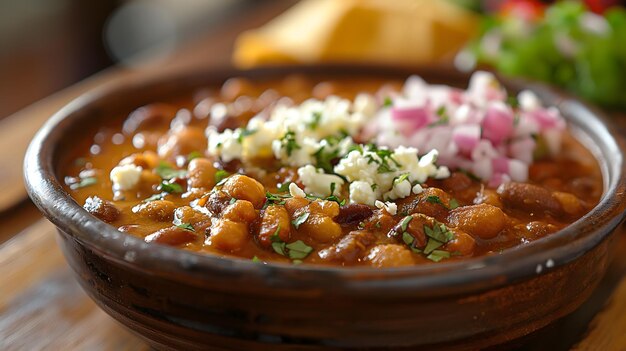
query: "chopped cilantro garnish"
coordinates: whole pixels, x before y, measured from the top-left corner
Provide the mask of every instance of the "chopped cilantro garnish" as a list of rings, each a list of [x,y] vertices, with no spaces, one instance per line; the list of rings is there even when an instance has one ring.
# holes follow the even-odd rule
[[[393,99],[392,101],[391,97],[388,96],[384,98],[383,105],[385,107],[389,107],[393,106]]]
[[[143,202],[149,202],[158,200],[162,200],[167,193],[158,193],[160,194],[155,194],[143,200]]]
[[[312,113],[312,118],[313,118],[311,122],[306,125],[313,130],[317,129],[317,128],[319,125],[322,115],[323,114],[319,111],[316,111]]]
[[[432,203],[434,204],[438,204],[444,207],[444,208],[448,208],[438,196],[434,195],[431,195],[426,198],[426,202]]]
[[[401,228],[402,232],[406,232],[407,229],[409,224],[413,218],[412,216],[406,216],[401,222]]]
[[[238,135],[237,141],[240,143],[242,143],[244,137],[246,137],[253,134],[257,132],[258,131],[253,129],[249,130],[245,128],[239,128],[239,137]]]
[[[381,228],[381,223],[382,222],[378,221],[375,223],[375,227],[377,228]]]
[[[309,212],[305,212],[303,213],[294,219],[293,218],[292,223],[296,229],[298,229],[300,225],[301,225],[306,222],[307,219],[309,218],[310,214]]]
[[[451,210],[459,207],[459,203],[458,202],[455,198],[452,198],[449,203],[449,209],[451,209]]]
[[[436,111],[437,116],[439,117],[438,120],[429,124],[428,127],[431,127],[439,125],[444,125],[448,123],[449,121],[449,116],[446,112],[446,107],[444,106],[440,106]]]
[[[442,223],[435,221],[435,223],[432,227],[424,226],[424,231],[427,236],[438,241],[442,243],[446,243],[454,239],[454,233]]]
[[[256,262],[260,263],[262,262],[261,259],[259,259],[256,255],[252,257],[251,260],[252,262]]]
[[[509,105],[514,109],[518,108],[520,105],[518,100],[516,96],[512,95],[511,95],[509,96],[508,96],[506,101],[508,105]]]
[[[235,204],[233,203],[237,202],[238,199],[233,197],[233,198],[230,199],[229,204],[230,205]]]
[[[178,225],[177,226],[177,227],[182,229],[194,232],[195,230],[193,226],[189,223],[182,223]]]
[[[378,185],[379,184],[373,183],[375,184],[371,184],[371,188],[373,192],[374,191],[377,189]]]
[[[398,176],[395,179],[394,177],[393,184],[395,185],[399,184],[406,180],[408,180],[409,174],[410,173],[405,173]]]
[[[181,193],[183,192],[183,188],[180,184],[176,183],[171,183],[167,181],[163,180],[165,181],[162,181],[158,188],[160,191],[172,194],[173,193]]]
[[[298,149],[301,149],[301,147],[297,142],[295,136],[295,132],[290,130],[280,139],[280,141],[282,146],[286,149],[287,155],[287,156],[291,156],[294,151]]]
[[[187,155],[187,160],[188,162],[194,159],[203,157],[203,154],[197,151],[194,151]]]
[[[283,205],[285,204],[285,200],[286,198],[290,198],[291,196],[287,194],[274,194],[267,192],[266,193],[266,200],[265,207],[266,207],[272,204]]]
[[[434,250],[426,257],[429,259],[435,262],[438,262],[444,258],[450,258],[451,254],[449,252],[442,250]]]
[[[224,170],[217,170],[214,177],[217,184],[215,185],[220,185],[224,184],[222,182],[226,180],[226,178],[230,176],[230,173]]]
[[[337,149],[330,151],[325,151],[327,150],[325,146],[321,146],[313,155],[316,160],[316,167],[323,169],[327,173],[333,173],[333,160],[339,157],[339,150]]]
[[[70,189],[74,190],[78,189],[97,184],[97,178],[92,176],[93,177],[88,177],[80,178],[80,181],[76,182],[77,183],[70,184]]]
[[[412,235],[407,232],[403,232],[402,237],[403,242],[407,245],[410,246],[412,245],[415,240],[415,239]]]
[[[283,182],[277,189],[278,192],[287,192],[289,191],[289,187],[291,183],[292,182]]]
[[[288,257],[293,260],[300,260],[306,258],[313,250],[313,248],[307,245],[303,241],[299,240],[292,243],[286,244],[285,247],[287,250]]]
[[[162,179],[167,180],[178,177],[178,178],[182,178],[187,175],[187,171],[183,169],[176,169],[166,162],[161,162],[154,170],[156,174],[160,176]]]
[[[429,239],[425,248],[424,249],[424,254],[429,254],[443,245],[443,243],[439,241],[431,239]]]

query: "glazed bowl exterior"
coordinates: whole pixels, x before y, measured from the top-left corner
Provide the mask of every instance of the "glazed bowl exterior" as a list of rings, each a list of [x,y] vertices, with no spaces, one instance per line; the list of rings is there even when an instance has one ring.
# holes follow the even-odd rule
[[[606,271],[610,259],[615,229],[624,217],[625,201],[624,163],[621,142],[599,112],[574,99],[541,85],[503,79],[504,85],[511,91],[533,89],[545,103],[558,106],[575,134],[596,155],[602,171],[605,191],[600,203],[588,214],[562,231],[532,243],[507,250],[501,254],[451,262],[393,269],[345,268],[279,264],[260,264],[245,259],[215,257],[148,243],[119,231],[89,214],[63,190],[60,165],[76,144],[76,138],[86,138],[85,130],[112,116],[123,115],[144,104],[187,94],[204,87],[218,86],[230,77],[239,76],[253,80],[276,79],[295,73],[317,78],[385,77],[402,80],[411,74],[419,74],[429,82],[465,86],[470,75],[443,69],[417,69],[335,66],[299,66],[238,71],[227,69],[199,72],[147,81],[129,81],[122,85],[106,87],[77,99],[53,116],[32,141],[25,160],[25,177],[29,195],[45,216],[57,226],[59,245],[82,287],[101,308],[142,337],[156,349],[294,350],[331,349],[371,349],[431,347],[436,346],[451,349],[471,349],[504,343],[529,334],[570,313],[588,298]]]

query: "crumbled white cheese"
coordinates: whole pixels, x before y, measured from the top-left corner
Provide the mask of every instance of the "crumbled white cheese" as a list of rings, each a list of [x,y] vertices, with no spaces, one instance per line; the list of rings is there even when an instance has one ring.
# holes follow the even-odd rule
[[[334,168],[335,173],[343,176],[350,182],[359,184],[350,187],[350,201],[372,204],[372,198],[377,199],[393,200],[409,196],[413,190],[413,186],[424,182],[430,177],[446,178],[450,173],[446,167],[437,167],[435,163],[437,156],[436,149],[419,158],[417,149],[400,146],[391,152],[386,149],[373,150],[368,147],[362,150],[353,150],[338,163]],[[358,193],[353,195],[353,191]]]
[[[411,194],[412,187],[410,181],[406,180],[406,179],[400,182],[394,182],[392,189],[383,195],[383,199],[390,199],[392,200],[406,197]]]
[[[360,203],[369,205],[373,206],[377,198],[377,196],[370,183],[363,181],[353,181],[349,187],[349,195],[351,203]]]
[[[423,192],[424,190],[420,184],[417,184],[413,186],[412,191],[415,194],[419,194]]]
[[[308,165],[301,167],[297,170],[301,182],[305,185],[305,192],[319,197],[327,197],[333,195],[339,195],[344,182],[342,178],[338,176],[330,174],[325,174],[322,169],[317,169],[311,165]],[[333,193],[330,192],[332,188]]]
[[[113,183],[113,189],[117,191],[118,190],[124,191],[133,189],[139,182],[141,176],[142,168],[133,164],[127,164],[125,165],[120,165],[113,168],[110,173],[110,179]]]
[[[295,183],[291,182],[293,183],[290,183],[289,188],[290,195],[295,198],[304,198],[306,197],[306,193]]]
[[[395,203],[391,202],[383,202],[379,200],[375,201],[375,206],[380,209],[384,209],[391,215],[396,215],[397,213],[397,206]]]
[[[239,130],[233,131],[228,129],[221,133],[220,133],[214,128],[209,127],[206,131],[206,134],[208,142],[208,153],[212,155],[218,156],[225,162],[229,162],[235,159],[241,158],[243,151],[242,144],[238,141],[239,134]]]
[[[268,119],[257,116],[251,119],[245,128],[234,130],[227,130],[219,134],[213,127],[209,127],[206,133],[209,140],[208,153],[225,161],[236,159],[250,159],[260,157],[273,156],[289,166],[300,166],[312,163],[314,159],[314,155],[324,144],[325,138],[338,136],[347,133],[351,144],[351,136],[357,135],[361,130],[375,115],[377,108],[377,103],[371,95],[362,94],[357,97],[354,102],[334,96],[330,96],[324,100],[309,99],[297,106],[278,105],[272,111]],[[221,106],[215,109],[216,117],[226,114],[225,108]]]

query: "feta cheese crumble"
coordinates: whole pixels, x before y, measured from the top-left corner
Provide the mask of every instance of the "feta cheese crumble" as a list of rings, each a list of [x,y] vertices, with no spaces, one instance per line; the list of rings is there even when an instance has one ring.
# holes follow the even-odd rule
[[[142,168],[133,164],[126,164],[124,165],[119,165],[113,168],[110,173],[110,179],[113,184],[113,189],[116,191],[123,191],[130,190],[136,187],[139,182],[141,176]]]

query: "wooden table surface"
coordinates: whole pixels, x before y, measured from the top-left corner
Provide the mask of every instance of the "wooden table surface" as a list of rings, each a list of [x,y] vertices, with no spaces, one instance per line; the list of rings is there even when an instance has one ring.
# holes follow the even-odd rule
[[[26,198],[21,178],[21,167],[23,154],[32,135],[46,119],[67,102],[93,87],[143,75],[192,69],[198,67],[228,65],[234,37],[243,30],[258,26],[288,7],[293,1],[284,0],[270,2],[238,17],[210,33],[200,36],[179,50],[167,63],[133,71],[117,67],[109,69],[35,104],[0,122],[0,197],[0,350],[148,350],[147,345],[99,309],[79,287],[56,245],[54,227],[42,217]],[[626,350],[626,246],[626,230],[620,229],[617,253],[607,275],[590,300],[570,316],[539,332],[516,349],[523,350]]]

